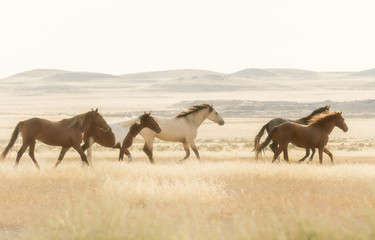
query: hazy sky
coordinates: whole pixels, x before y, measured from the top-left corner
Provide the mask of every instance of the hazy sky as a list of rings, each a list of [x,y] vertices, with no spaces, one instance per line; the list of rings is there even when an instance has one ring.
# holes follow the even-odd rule
[[[353,70],[363,70],[375,67],[375,1],[371,0],[248,0],[131,0],[104,0],[100,1],[90,0],[5,0],[0,2],[0,78],[20,72],[37,68],[50,68],[77,71],[90,71],[114,74],[184,68],[198,68],[228,73],[247,68],[297,68],[322,71]]]

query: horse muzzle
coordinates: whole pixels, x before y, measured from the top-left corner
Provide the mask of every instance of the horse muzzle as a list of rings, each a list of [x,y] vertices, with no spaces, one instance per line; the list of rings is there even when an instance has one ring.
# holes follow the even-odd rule
[[[162,129],[159,129],[155,132],[158,134],[160,134],[161,130]]]
[[[221,126],[225,124],[225,121],[223,120],[218,123],[220,126]]]
[[[104,132],[107,132],[111,130],[111,127],[107,126],[104,130]]]

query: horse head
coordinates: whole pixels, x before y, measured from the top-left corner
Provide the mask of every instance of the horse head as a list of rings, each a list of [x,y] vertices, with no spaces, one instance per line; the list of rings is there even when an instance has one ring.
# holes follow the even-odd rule
[[[336,126],[338,127],[345,132],[349,131],[348,130],[348,127],[346,123],[344,118],[342,116],[342,112],[339,112],[338,116],[337,114]]]
[[[144,114],[140,116],[140,120],[141,122],[140,124],[154,131],[158,134],[161,132],[161,128],[160,127],[153,117],[151,115],[151,111],[148,113],[144,112]]]
[[[220,125],[224,125],[225,123],[225,122],[220,114],[214,109],[212,105],[210,105],[210,111],[208,116],[206,117],[210,120]]]
[[[96,108],[96,110],[91,109],[91,111],[87,114],[90,116],[92,124],[93,124],[102,129],[106,132],[110,130],[111,129],[108,125],[104,118],[102,116],[98,111],[98,108]]]

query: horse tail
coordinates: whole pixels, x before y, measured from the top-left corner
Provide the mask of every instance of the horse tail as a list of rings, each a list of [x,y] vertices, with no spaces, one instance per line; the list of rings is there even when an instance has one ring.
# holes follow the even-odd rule
[[[265,130],[268,128],[269,124],[270,123],[268,123],[264,125],[254,139],[254,147],[253,151],[255,151],[258,146],[260,142],[260,140],[263,135]]]
[[[17,139],[23,123],[21,120],[16,126],[11,136],[10,142],[8,144],[5,149],[2,153],[0,159],[3,160],[4,160],[11,149],[14,145],[14,144]]]
[[[255,148],[256,156],[257,160],[259,156],[262,151],[264,151],[264,150],[268,145],[271,141],[276,133],[278,129],[277,125],[276,127],[273,128],[268,136],[264,142],[259,145]]]

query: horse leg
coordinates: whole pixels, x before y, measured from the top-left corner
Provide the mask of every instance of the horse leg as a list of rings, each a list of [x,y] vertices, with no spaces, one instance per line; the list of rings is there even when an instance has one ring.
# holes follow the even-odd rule
[[[310,163],[313,159],[314,155],[316,151],[315,148],[310,149],[312,150],[312,153],[310,157],[309,161]]]
[[[280,145],[279,145],[275,153],[274,152],[274,156],[272,160],[272,163],[274,163],[279,156],[283,150]]]
[[[59,165],[66,153],[66,152],[70,149],[66,147],[62,147],[62,148],[59,155],[58,159],[55,165],[55,168]]]
[[[269,146],[271,150],[272,150],[274,154],[276,154],[278,147],[278,143],[276,141],[272,140],[272,142]],[[280,159],[278,156],[278,160],[280,163]]]
[[[310,154],[310,149],[306,148],[305,151],[306,149],[306,153],[304,157],[298,161],[298,163],[302,163]]]
[[[93,137],[89,137],[84,139],[84,144],[82,146],[82,150],[85,152],[87,149],[87,157],[90,163],[92,162],[92,147],[95,142]]]
[[[155,162],[153,158],[153,146],[154,138],[150,139],[149,141],[145,141],[145,143],[143,149],[143,150],[148,157],[150,162],[153,164],[155,163]]]
[[[322,164],[323,154],[323,147],[321,147],[318,149],[319,153],[319,163]]]
[[[333,157],[332,153],[325,147],[323,150],[324,152],[325,153],[329,156],[331,160],[331,164],[334,164]]]
[[[119,154],[119,160],[118,158],[119,162],[121,162],[123,161],[123,157],[126,149],[123,145],[120,149]]]
[[[194,139],[190,141],[189,140],[189,144],[191,148],[194,152],[199,161],[201,160],[199,154],[199,153],[195,144]]]
[[[184,148],[186,154],[184,158],[177,162],[180,163],[187,159],[190,155],[190,151],[188,143],[185,141],[186,142],[182,142],[182,144]]]
[[[36,141],[34,140],[33,140],[30,145],[29,148],[29,155],[37,168],[40,169],[40,167],[36,159],[35,158],[34,152],[35,150]]]
[[[287,163],[291,163],[289,162],[288,151],[288,145],[284,148],[283,152],[284,156],[284,159]]]
[[[90,165],[87,158],[80,145],[78,144],[74,145],[73,147],[79,154],[81,158],[83,164],[86,164],[84,165],[88,166]]]
[[[128,163],[132,162],[132,156],[127,147],[125,150],[125,154],[128,158]]]
[[[185,157],[177,162],[177,163],[181,163],[185,160],[190,156],[190,149],[188,144],[185,140],[185,142],[182,142],[184,149],[186,153]]]
[[[24,141],[22,145],[17,154],[17,155],[15,163],[14,168],[17,168],[20,160],[23,154],[26,150],[29,145],[29,144]]]

